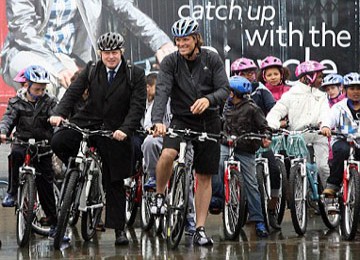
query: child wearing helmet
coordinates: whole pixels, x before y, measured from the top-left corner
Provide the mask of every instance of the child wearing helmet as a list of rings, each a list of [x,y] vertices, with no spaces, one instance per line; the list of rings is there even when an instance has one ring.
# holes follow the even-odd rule
[[[239,136],[245,132],[256,132],[269,134],[270,138],[271,133],[266,121],[265,117],[262,111],[249,96],[252,90],[252,85],[246,78],[239,76],[234,76],[229,79],[230,87],[230,95],[229,104],[223,112],[224,122],[224,132],[229,135],[235,135]],[[249,221],[256,222],[256,232],[259,237],[267,237],[268,233],[265,227],[263,214],[261,208],[260,195],[256,178],[255,155],[256,150],[259,149],[260,145],[267,146],[272,142],[270,140],[264,139],[262,142],[250,140],[240,140],[235,150],[235,156],[241,163],[243,176],[244,176],[247,199],[248,199]],[[217,182],[222,183],[224,168],[224,162],[229,156],[229,150],[226,144],[221,146],[221,150],[219,170],[219,174],[213,178],[218,178]],[[212,195],[218,198],[223,198],[223,185],[217,185]]]
[[[48,121],[49,117],[57,103],[56,98],[48,95],[45,90],[46,86],[50,81],[48,72],[41,66],[34,65],[26,68],[23,76],[26,80],[27,88],[19,89],[15,97],[10,99],[6,110],[0,123],[0,133],[1,142],[5,142],[7,137],[11,135],[14,129],[13,137],[23,141],[27,141],[32,138],[37,141],[44,140],[51,140],[53,133],[53,128]],[[49,154],[41,157],[35,165],[36,170],[42,174],[36,176],[36,183],[41,204],[47,217],[47,221],[54,230],[57,224],[55,200],[53,189],[53,183],[54,173],[52,167],[52,155]],[[15,144],[11,146],[10,163],[11,161],[8,192],[1,204],[5,207],[13,207],[15,203],[19,179],[19,167],[23,164],[24,160],[26,147]]]
[[[262,83],[268,88],[277,102],[282,95],[290,89],[290,86],[285,85],[285,81],[289,78],[289,71],[285,66],[284,68],[282,62],[279,58],[272,56],[268,56],[262,60],[259,73],[258,74],[258,82]]]
[[[286,116],[288,116],[288,130],[302,130],[308,126],[319,126],[320,123],[324,121],[330,109],[326,96],[323,92],[319,90],[322,80],[322,72],[325,68],[323,65],[316,61],[305,61],[297,66],[295,73],[299,80],[291,88],[288,92],[284,93],[280,99],[271,110],[267,116],[267,120],[270,127],[277,129],[280,127],[280,120]],[[328,157],[329,151],[327,138],[314,134],[305,134],[305,141],[313,143],[317,164],[322,182],[324,185],[329,174]]]
[[[329,74],[324,78],[321,86],[320,89],[321,90],[327,93],[327,95],[330,108],[331,107],[336,103],[344,99],[346,94],[342,93],[343,85],[343,78],[341,75],[335,74]]]
[[[325,121],[323,122],[321,130],[323,135],[330,137],[331,133],[330,129],[336,129],[336,131],[346,134],[359,132],[360,112],[360,73],[355,72],[344,75],[344,86],[346,93],[346,98],[335,104],[334,105]],[[344,160],[348,159],[350,150],[350,147],[347,141],[338,137],[333,137],[332,144],[333,156],[333,160],[330,166],[330,175],[327,181],[326,187],[322,193],[326,196],[334,196],[340,190],[340,186],[343,178]],[[360,158],[360,148],[355,148],[355,157],[358,161]]]

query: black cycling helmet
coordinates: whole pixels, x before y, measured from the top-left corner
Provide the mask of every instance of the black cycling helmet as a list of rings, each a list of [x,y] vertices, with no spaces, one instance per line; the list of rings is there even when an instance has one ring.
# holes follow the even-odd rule
[[[124,39],[121,34],[112,32],[108,32],[100,36],[97,42],[98,49],[102,51],[106,51],[119,50],[123,47],[124,43]]]

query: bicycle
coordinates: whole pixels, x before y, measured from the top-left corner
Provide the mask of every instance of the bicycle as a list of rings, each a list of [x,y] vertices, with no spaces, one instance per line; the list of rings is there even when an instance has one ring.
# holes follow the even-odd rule
[[[165,203],[166,212],[164,216],[164,223],[166,223],[166,229],[165,227],[168,246],[174,249],[178,246],[183,234],[187,216],[189,195],[191,185],[192,161],[186,159],[186,154],[193,148],[187,143],[195,140],[202,141],[208,140],[216,142],[221,136],[217,134],[212,134],[204,132],[198,132],[187,129],[177,129],[169,128],[166,134],[171,138],[180,138],[180,150],[178,156],[176,167],[174,167],[172,176],[168,186],[168,195],[166,196]]]
[[[222,219],[223,219],[224,231],[225,238],[228,240],[233,240],[237,238],[242,228],[246,221],[247,215],[246,198],[244,178],[241,172],[241,162],[235,158],[235,150],[238,141],[242,139],[253,140],[261,140],[268,137],[267,135],[254,133],[246,133],[239,136],[231,135],[223,135],[226,139],[226,143],[229,148],[229,158],[224,161],[224,195],[225,200]]]
[[[292,131],[281,129],[288,136],[286,153],[291,157],[291,164],[288,191],[288,200],[293,225],[296,233],[300,235],[304,235],[307,228],[307,210],[308,204],[316,209],[317,204],[321,217],[327,227],[334,228],[339,224],[339,219],[329,215],[325,203],[321,198],[323,188],[316,165],[313,147],[311,143],[306,144],[303,135],[305,133],[315,133],[319,134],[319,130],[312,128],[305,128],[304,130],[298,131]]]
[[[81,235],[85,241],[89,241],[96,233],[96,227],[100,220],[102,211],[105,204],[105,193],[102,184],[102,168],[101,159],[96,151],[94,147],[89,146],[89,138],[92,136],[100,136],[112,138],[112,132],[107,130],[91,130],[81,128],[75,124],[67,121],[63,121],[62,126],[74,130],[82,135],[82,138],[77,156],[69,159],[68,169],[65,174],[65,176],[61,190],[58,206],[59,210],[58,215],[58,222],[57,231],[54,238],[54,248],[59,250],[66,230],[69,219],[71,209],[77,209],[82,212],[81,221]]]
[[[24,141],[14,138],[10,138],[6,140],[13,144],[26,147],[24,163],[19,169],[19,183],[17,195],[17,201],[15,209],[16,213],[16,232],[17,242],[20,247],[26,246],[29,242],[31,231],[32,230],[41,235],[48,235],[49,231],[49,228],[43,228],[40,223],[38,216],[44,216],[40,214],[41,210],[35,182],[35,178],[41,173],[37,172],[32,162],[36,159],[39,161],[41,157],[52,154],[50,147],[47,140],[34,141],[36,139],[29,139],[28,141]],[[40,154],[39,148],[43,150]]]
[[[329,206],[331,213],[337,216],[341,216],[341,234],[344,239],[349,241],[354,239],[357,232],[358,226],[360,219],[360,177],[359,173],[360,165],[360,161],[355,158],[355,148],[360,147],[360,133],[352,134],[345,134],[336,132],[332,132],[332,135],[336,135],[346,140],[350,147],[349,158],[344,161],[344,165],[343,180],[341,189],[334,198],[326,197],[328,206]]]

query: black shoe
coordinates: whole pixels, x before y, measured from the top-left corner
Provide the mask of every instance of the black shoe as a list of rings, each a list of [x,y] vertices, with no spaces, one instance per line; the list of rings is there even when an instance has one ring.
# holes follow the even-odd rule
[[[129,241],[126,235],[126,232],[122,230],[115,230],[116,239],[115,241],[115,245],[128,245],[129,243]]]
[[[281,230],[281,226],[278,223],[277,216],[275,212],[276,211],[269,211],[268,214],[269,222],[270,226],[276,230]]]

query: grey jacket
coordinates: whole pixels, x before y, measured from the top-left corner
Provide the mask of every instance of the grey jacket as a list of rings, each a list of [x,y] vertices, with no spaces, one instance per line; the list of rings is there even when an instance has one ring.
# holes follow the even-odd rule
[[[202,49],[196,60],[191,74],[185,59],[177,52],[167,55],[160,65],[160,71],[158,75],[154,103],[152,113],[152,123],[162,123],[168,98],[171,97],[171,111],[174,116],[193,116],[190,110],[190,108],[198,98],[206,97],[210,102],[210,107],[199,117],[204,117],[219,116],[218,106],[222,106],[229,93],[229,84],[223,63],[217,53],[206,49]]]
[[[172,40],[154,23],[154,21],[135,7],[132,0],[93,0],[89,1],[75,0],[80,14],[78,15],[79,21],[73,22],[77,25],[76,37],[73,52],[80,60],[86,63],[90,60],[96,60],[96,41],[101,34],[105,33],[103,23],[107,16],[104,12],[105,9],[113,11],[116,17],[124,23],[135,35],[140,36],[145,43],[149,45],[152,50],[156,51],[164,44]],[[1,62],[4,75],[8,72],[8,65],[12,58],[21,50],[34,52],[43,57],[56,68],[59,72],[65,68],[58,59],[45,44],[44,36],[49,18],[53,0],[6,0],[6,9],[9,31],[1,55],[2,59]]]

